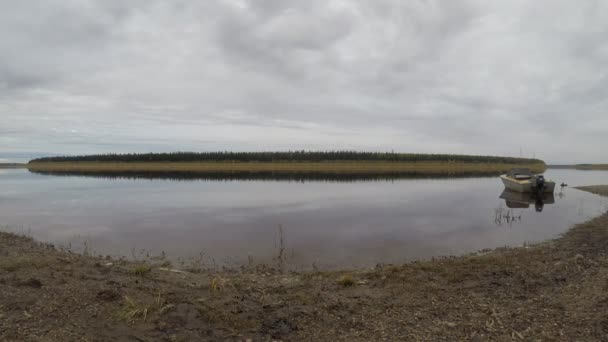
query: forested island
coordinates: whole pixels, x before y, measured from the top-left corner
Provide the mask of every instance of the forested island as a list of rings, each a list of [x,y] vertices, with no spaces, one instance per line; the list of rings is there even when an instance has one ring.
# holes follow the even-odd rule
[[[408,173],[451,174],[476,172],[481,173],[497,173],[504,172],[513,167],[527,167],[542,173],[546,167],[542,160],[535,159],[495,156],[458,155],[448,154],[424,154],[380,152],[332,151],[323,152],[303,151],[269,152],[229,152],[185,152],[130,154],[106,154],[48,157],[31,160],[28,164],[29,170],[38,172],[119,173],[143,172],[212,173],[245,173],[249,172],[282,173],[370,174],[397,174]]]
[[[333,161],[394,162],[447,162],[480,163],[534,164],[545,164],[542,160],[536,159],[494,156],[459,155],[455,154],[425,154],[382,152],[332,151],[321,152],[309,151],[265,152],[185,152],[130,154],[108,154],[65,156],[49,157],[34,159],[29,163],[56,162],[329,162]]]

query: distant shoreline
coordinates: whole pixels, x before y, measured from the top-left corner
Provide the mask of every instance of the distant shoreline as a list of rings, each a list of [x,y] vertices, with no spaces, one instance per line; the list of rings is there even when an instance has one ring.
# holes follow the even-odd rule
[[[101,172],[114,173],[137,172],[175,172],[208,173],[227,172],[225,173],[246,172],[306,173],[333,174],[397,174],[405,172],[432,173],[464,173],[471,172],[490,173],[505,172],[514,167],[522,167],[529,168],[536,172],[545,172],[546,166],[542,164],[481,163],[477,162],[470,163],[460,162],[397,162],[375,161],[327,161],[325,162],[31,162],[26,166],[30,171],[41,172],[61,172],[96,173]]]
[[[24,168],[28,166],[26,164],[16,163],[0,163],[0,169],[15,168]]]
[[[535,172],[543,172],[547,168],[542,160],[510,157],[438,154],[430,154],[339,151],[318,152],[314,151],[252,152],[183,152],[132,154],[110,154],[50,157],[35,159],[29,162],[27,166],[29,170],[34,172],[77,173],[83,174],[102,173],[110,174],[127,173],[162,173],[207,174],[215,173],[236,174],[253,173],[290,174],[299,175],[303,174],[362,175],[402,175],[406,173],[452,175],[469,173],[498,174],[515,167],[531,169]]]
[[[547,165],[548,170],[549,169],[566,169],[585,170],[608,170],[608,164],[575,164],[573,165]]]

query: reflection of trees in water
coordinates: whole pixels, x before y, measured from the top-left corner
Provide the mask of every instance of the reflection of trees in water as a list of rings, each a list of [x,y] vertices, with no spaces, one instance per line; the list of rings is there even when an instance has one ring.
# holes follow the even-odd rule
[[[373,173],[327,173],[313,172],[309,173],[303,172],[272,172],[268,171],[258,172],[205,172],[201,173],[193,172],[114,172],[50,171],[33,171],[29,171],[36,174],[55,176],[68,176],[89,177],[109,179],[152,179],[182,181],[277,181],[299,182],[314,181],[339,182],[374,181],[389,181],[403,179],[434,179],[457,178],[492,177],[496,176],[500,173],[476,172],[438,173],[408,172]]]

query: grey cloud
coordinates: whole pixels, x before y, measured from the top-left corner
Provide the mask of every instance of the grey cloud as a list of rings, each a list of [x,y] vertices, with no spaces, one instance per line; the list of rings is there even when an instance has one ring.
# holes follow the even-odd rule
[[[0,0],[0,150],[70,153],[188,149],[353,149],[517,155],[521,146],[533,146],[538,156],[552,162],[603,162],[608,156],[600,149],[587,149],[588,144],[608,144],[606,115],[608,80],[608,6],[605,2],[529,1],[490,2],[481,0],[457,1],[338,0],[333,1],[259,0],[172,1],[66,0],[16,2]]]
[[[223,7],[223,17],[219,19],[215,28],[215,40],[222,49],[225,57],[244,71],[252,70],[273,73],[275,77],[282,77],[287,80],[292,81],[308,77],[325,57],[327,50],[350,33],[353,19],[349,13],[329,8],[328,2],[318,1],[305,2],[295,1],[263,1],[251,3],[249,8],[230,6]]]
[[[0,4],[3,9],[0,15],[0,82],[5,89],[37,87],[70,75],[78,65],[82,65],[91,60],[88,54],[96,52],[100,42],[107,41],[112,21],[105,20],[104,12],[95,7],[86,6],[87,2],[82,3],[53,1],[12,2],[4,1]]]

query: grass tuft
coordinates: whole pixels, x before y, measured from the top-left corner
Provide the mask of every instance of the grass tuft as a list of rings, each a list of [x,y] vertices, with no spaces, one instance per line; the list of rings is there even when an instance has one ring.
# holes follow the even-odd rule
[[[350,275],[344,275],[340,277],[338,281],[338,284],[344,287],[351,287],[355,285],[355,281],[354,278]]]
[[[148,316],[150,308],[147,306],[138,303],[126,295],[124,298],[125,303],[125,307],[119,313],[119,317],[125,321],[130,325],[134,324],[141,319],[145,322]]]
[[[216,292],[221,291],[224,286],[225,282],[221,277],[214,277],[210,282],[210,291],[212,292]]]
[[[142,264],[137,266],[131,271],[136,275],[142,277],[151,272],[152,269],[151,266],[150,266],[146,264]]]
[[[162,315],[172,310],[176,306],[172,304],[168,304],[161,294],[160,289],[153,303],[144,304],[137,302],[130,297],[126,296],[124,298],[124,307],[118,312],[118,317],[130,325],[134,325],[137,321],[142,320],[144,323],[152,313]]]

